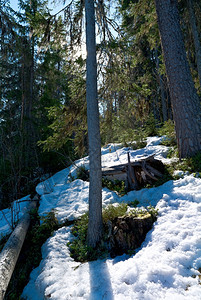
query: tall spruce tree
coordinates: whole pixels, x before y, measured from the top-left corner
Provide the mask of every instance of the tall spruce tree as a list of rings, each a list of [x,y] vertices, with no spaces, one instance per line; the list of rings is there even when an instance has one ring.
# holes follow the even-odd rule
[[[201,150],[201,110],[198,96],[195,89],[186,55],[182,33],[180,26],[180,19],[178,9],[178,2],[175,0],[155,0],[157,14],[162,46],[165,60],[166,71],[168,79],[173,111],[178,148],[180,158],[183,158],[191,156]]]

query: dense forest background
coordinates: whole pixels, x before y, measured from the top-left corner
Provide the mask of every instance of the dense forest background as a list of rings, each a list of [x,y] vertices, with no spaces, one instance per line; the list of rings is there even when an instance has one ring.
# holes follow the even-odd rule
[[[83,30],[84,1],[75,0],[64,5],[64,9],[57,14],[52,14],[48,7],[48,1],[42,0],[18,0],[19,12],[14,11],[7,0],[0,0],[0,166],[0,209],[4,208],[12,201],[31,193],[36,184],[45,177],[71,164],[73,160],[88,154],[86,88],[86,59],[84,53],[83,36]],[[97,36],[98,94],[100,113],[101,140],[103,145],[113,142],[118,142],[126,145],[135,140],[133,147],[142,147],[146,136],[155,135],[165,131],[174,131],[174,126],[169,89],[161,47],[154,1],[136,0],[96,1]],[[201,94],[201,48],[200,44],[201,24],[201,3],[197,0],[180,0],[178,4],[180,16],[180,24],[182,29],[187,57],[194,82],[199,98]]]

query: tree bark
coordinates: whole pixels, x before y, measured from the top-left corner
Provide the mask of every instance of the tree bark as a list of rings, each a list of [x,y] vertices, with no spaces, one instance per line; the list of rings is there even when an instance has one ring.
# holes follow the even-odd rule
[[[128,184],[131,190],[138,190],[139,188],[139,187],[135,173],[130,161],[130,157],[129,152],[127,153],[128,157],[128,161],[127,172],[127,176]]]
[[[156,47],[155,52],[156,67],[158,78],[159,85],[160,89],[161,97],[161,102],[162,110],[163,122],[167,121],[168,119],[168,111],[166,95],[165,91],[165,87],[163,82],[163,78],[161,74],[160,73],[160,67],[159,65],[160,63],[158,55],[158,51]]]
[[[11,235],[8,241],[0,254],[0,300],[3,300],[10,280],[16,264],[18,258],[25,238],[30,222],[30,217],[29,212],[26,212]],[[30,208],[31,209],[36,207],[36,201],[35,201],[31,203]]]
[[[191,156],[201,150],[201,112],[199,98],[196,92],[190,70],[186,55],[180,24],[179,14],[176,0],[155,0],[158,22],[165,62],[166,70],[169,86],[174,118],[178,149],[180,158],[183,158]]]
[[[102,235],[102,184],[101,161],[101,143],[99,123],[99,114],[97,94],[97,74],[96,51],[95,26],[95,21],[94,0],[86,0],[85,3],[86,29],[86,39],[87,61],[87,77],[86,88],[87,110],[88,135],[89,145],[90,176],[89,195],[89,214],[88,235],[87,239],[89,247],[95,248],[100,239]]]
[[[198,75],[200,86],[201,89],[201,44],[199,38],[199,36],[196,24],[196,19],[193,6],[193,0],[187,0],[188,8],[189,12],[189,16],[192,33],[194,42],[195,49],[196,61],[197,65]]]

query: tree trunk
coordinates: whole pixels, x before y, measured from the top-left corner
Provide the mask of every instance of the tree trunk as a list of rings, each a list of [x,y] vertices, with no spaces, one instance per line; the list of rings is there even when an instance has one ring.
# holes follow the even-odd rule
[[[101,144],[99,122],[99,114],[97,94],[97,74],[96,51],[95,28],[95,21],[94,0],[86,0],[85,3],[86,27],[86,38],[87,60],[87,78],[86,87],[87,109],[88,136],[89,142],[89,150],[90,172],[89,200],[89,209],[88,240],[88,245],[93,248],[96,247],[97,243],[99,242],[102,235],[102,185],[101,162]]]
[[[176,0],[155,0],[159,28],[165,61],[166,71],[168,79],[173,111],[173,117],[174,117],[177,142],[180,158],[189,157],[201,150],[201,112],[199,98],[196,92],[187,59],[180,24],[179,14]]]
[[[167,121],[168,119],[168,111],[166,95],[165,91],[165,87],[163,82],[163,78],[161,74],[160,73],[160,63],[158,55],[158,51],[156,47],[154,55],[155,54],[156,67],[158,78],[159,85],[160,89],[161,97],[161,102],[162,110],[163,122]]]
[[[0,300],[3,300],[5,294],[10,280],[16,264],[19,255],[26,235],[30,222],[30,217],[29,212],[26,212],[11,235],[8,241],[0,254]],[[32,209],[36,207],[36,201],[35,201],[30,204],[30,209]]]
[[[193,6],[193,0],[187,0],[188,8],[189,12],[189,16],[192,33],[194,42],[195,50],[196,59],[197,65],[198,75],[200,86],[201,89],[201,46],[199,38],[199,36],[196,24],[196,19]]]

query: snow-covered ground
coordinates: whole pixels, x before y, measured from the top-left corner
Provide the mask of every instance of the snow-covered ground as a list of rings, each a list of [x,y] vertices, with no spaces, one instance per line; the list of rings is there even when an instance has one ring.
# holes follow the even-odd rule
[[[9,210],[8,208],[1,211],[0,212],[0,238],[1,238],[6,235],[11,233],[12,231],[12,225],[14,226],[15,224],[22,216],[27,209],[28,203],[29,205],[30,197],[28,196],[25,197],[17,201],[13,202],[11,207]]]
[[[147,235],[144,242],[135,255],[131,256],[125,255],[111,259],[99,260],[87,263],[78,263],[73,260],[66,245],[72,238],[70,227],[62,227],[51,236],[42,247],[42,254],[43,258],[38,268],[32,271],[29,282],[23,292],[22,297],[29,300],[40,300],[47,299],[64,300],[73,299],[105,300],[142,299],[148,300],[155,299],[178,299],[201,300],[201,275],[198,270],[201,266],[201,179],[186,175],[175,181],[170,181],[156,188],[145,189],[130,192],[121,198],[115,193],[103,188],[103,204],[132,201],[136,199],[140,202],[140,206],[147,206],[151,204],[159,209],[159,216],[152,229]],[[76,177],[76,166],[73,165],[50,178],[37,186],[37,191],[41,196],[39,211],[41,215],[54,209],[60,222],[66,218],[71,219],[78,217],[88,209],[88,183],[81,180],[69,181],[69,173]],[[149,138],[145,148],[129,152],[133,159],[156,153],[156,158],[169,162],[166,156],[169,148],[159,145],[160,137]],[[111,144],[102,149],[102,165],[109,166],[126,162],[128,148],[122,148],[118,145]],[[88,158],[77,161],[76,165],[88,167]],[[0,230],[3,235],[5,223],[1,218],[0,223]],[[7,210],[7,219],[9,222],[9,215]]]

